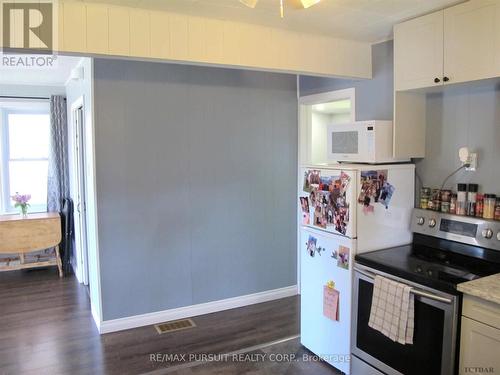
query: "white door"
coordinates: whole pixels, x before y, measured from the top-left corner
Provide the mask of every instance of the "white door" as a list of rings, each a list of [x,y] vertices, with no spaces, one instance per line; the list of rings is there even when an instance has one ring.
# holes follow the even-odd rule
[[[75,241],[77,256],[77,271],[81,282],[85,285],[89,285],[89,278],[86,227],[86,188],[85,173],[84,132],[84,114],[83,103],[78,103],[72,110],[73,125],[74,161],[74,175],[75,179],[74,184],[75,188],[74,205],[74,211]]]
[[[317,169],[313,167],[311,168],[303,168],[301,174],[299,192],[299,206],[300,224],[308,226],[331,233],[354,238],[356,235],[355,197],[356,193],[356,172],[352,171],[345,171],[341,169]]]
[[[444,10],[444,75],[449,79],[447,83],[463,82],[500,76],[500,2],[496,0],[480,0],[467,2]]]
[[[349,374],[350,341],[351,335],[351,310],[352,268],[356,241],[348,238],[308,228],[302,228],[300,237],[301,279],[301,343],[307,348],[344,373]]]
[[[443,11],[439,11],[434,13],[411,20],[394,26],[394,49],[395,91],[443,85]]]

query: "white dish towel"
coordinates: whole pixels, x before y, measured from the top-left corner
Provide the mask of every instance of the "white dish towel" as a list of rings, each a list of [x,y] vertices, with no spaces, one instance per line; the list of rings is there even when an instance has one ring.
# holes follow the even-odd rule
[[[378,275],[375,277],[373,294],[369,322],[370,327],[380,332],[392,340],[402,344],[413,344],[414,322],[414,297],[411,293],[411,287]]]

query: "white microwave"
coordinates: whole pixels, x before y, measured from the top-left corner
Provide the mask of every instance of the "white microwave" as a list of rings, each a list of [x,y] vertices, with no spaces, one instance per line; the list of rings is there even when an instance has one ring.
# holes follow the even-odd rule
[[[393,125],[391,121],[362,121],[346,124],[332,124],[328,126],[327,138],[328,156],[328,161],[339,162],[368,163],[372,164],[381,163],[406,162],[410,159],[397,159],[393,157]]]

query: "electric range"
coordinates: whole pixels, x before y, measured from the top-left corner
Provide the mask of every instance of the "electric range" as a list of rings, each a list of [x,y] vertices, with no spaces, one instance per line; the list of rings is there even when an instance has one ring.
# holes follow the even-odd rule
[[[414,209],[412,217],[413,242],[409,245],[390,248],[356,255],[356,263],[363,265],[439,290],[455,294],[459,294],[456,289],[457,284],[498,273],[500,273],[500,222],[469,217],[444,214],[427,210]]]
[[[457,284],[500,272],[500,221],[485,220],[478,218],[452,215],[426,210],[415,209],[412,214],[411,225],[413,240],[411,244],[356,255],[355,259],[352,344],[352,372],[361,375],[369,374],[408,375],[427,374],[448,375],[456,373],[458,356],[456,356],[460,331],[461,293],[457,291]],[[411,286],[415,301],[414,336],[413,345],[403,345],[393,342],[378,331],[373,330],[368,324],[372,299],[374,278],[378,275],[383,276]]]

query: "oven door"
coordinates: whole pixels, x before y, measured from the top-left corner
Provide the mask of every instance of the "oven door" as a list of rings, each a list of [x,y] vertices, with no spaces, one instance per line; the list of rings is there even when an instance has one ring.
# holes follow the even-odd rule
[[[458,297],[430,289],[364,266],[356,265],[354,279],[352,347],[352,354],[380,371],[390,375],[449,375],[454,373],[458,312]],[[404,283],[413,287],[415,291],[413,295],[415,299],[414,343],[410,345],[403,345],[393,341],[381,333],[368,326],[373,290],[374,275],[380,275]]]

